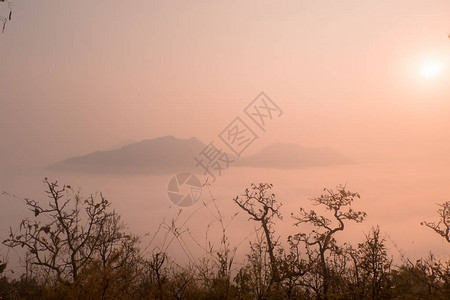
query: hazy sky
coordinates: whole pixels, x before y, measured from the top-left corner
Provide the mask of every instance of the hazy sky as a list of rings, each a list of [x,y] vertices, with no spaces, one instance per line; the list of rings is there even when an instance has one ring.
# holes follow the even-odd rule
[[[129,177],[107,178],[76,174],[49,174],[48,170],[27,168],[47,165],[70,157],[108,148],[125,140],[137,141],[168,135],[184,138],[195,136],[206,143],[218,139],[217,135],[263,90],[285,113],[275,120],[245,154],[250,154],[274,142],[295,142],[305,146],[330,146],[361,164],[330,168],[314,168],[289,171],[277,170],[258,170],[247,173],[238,168],[228,171],[214,192],[231,214],[237,209],[231,201],[251,180],[272,182],[279,188],[279,200],[286,204],[285,216],[307,202],[307,197],[317,196],[322,188],[348,182],[351,188],[362,193],[361,207],[368,213],[367,227],[378,224],[414,256],[414,241],[422,254],[431,250],[448,255],[448,245],[430,230],[419,225],[421,220],[435,220],[435,204],[449,200],[448,170],[450,160],[450,0],[395,0],[221,1],[114,0],[68,1],[55,0],[39,1],[14,0],[13,18],[0,38],[0,189],[23,196],[42,195],[42,178],[46,176],[90,191],[103,190],[134,232],[152,231],[169,204],[166,188],[170,178]],[[0,197],[0,229],[17,223],[25,213],[23,205],[9,197]],[[351,227],[350,236],[362,227]],[[0,16],[8,13],[0,4]],[[0,231],[0,238],[6,238],[7,231]]]
[[[213,1],[26,1],[16,0],[13,9],[13,18],[0,38],[0,167],[43,165],[75,155],[106,148],[124,140],[140,140],[165,135],[188,138],[194,135],[206,142],[213,139],[260,91],[264,91],[286,112],[255,145],[255,149],[275,141],[289,141],[311,146],[328,145],[354,158],[418,156],[423,158],[446,159],[450,153],[450,39],[450,1],[411,0],[397,1]]]

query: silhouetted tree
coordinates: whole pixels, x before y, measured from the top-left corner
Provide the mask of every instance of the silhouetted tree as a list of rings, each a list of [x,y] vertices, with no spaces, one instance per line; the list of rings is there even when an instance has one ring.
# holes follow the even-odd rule
[[[336,192],[329,189],[323,189],[326,193],[316,198],[311,199],[314,205],[323,207],[332,214],[332,218],[320,215],[313,210],[307,211],[301,207],[298,216],[292,215],[293,219],[296,221],[295,225],[306,224],[312,225],[314,228],[310,234],[300,233],[290,237],[290,241],[299,241],[305,244],[307,256],[311,265],[311,272],[309,272],[309,280],[305,281],[305,284],[314,291],[318,299],[327,298],[330,285],[330,272],[327,260],[327,252],[332,252],[341,251],[337,245],[334,235],[338,232],[344,230],[345,221],[353,221],[359,223],[363,221],[367,213],[360,211],[355,211],[350,207],[355,198],[361,198],[358,193],[347,191],[345,186],[339,185]]]
[[[276,200],[274,194],[269,192],[273,188],[273,184],[261,183],[257,185],[252,184],[250,189],[246,189],[244,194],[240,197],[238,196],[234,198],[234,202],[250,216],[249,219],[259,222],[263,231],[266,246],[269,257],[271,274],[267,288],[271,288],[274,283],[277,284],[280,282],[280,276],[278,262],[276,256],[275,250],[278,245],[278,239],[274,238],[273,219],[275,217],[282,219],[282,217],[279,210],[281,206]],[[252,256],[259,252],[262,253],[261,248],[258,249],[258,245],[254,245],[254,250]]]
[[[39,266],[48,272],[49,277],[68,284],[76,282],[80,274],[94,259],[100,261],[102,266],[106,266],[107,262],[125,246],[124,242],[130,241],[131,237],[122,232],[124,227],[115,211],[108,210],[110,205],[101,193],[96,198],[92,195],[84,199],[68,185],[61,186],[56,182],[50,182],[46,177],[44,181],[48,188],[46,192],[50,200],[47,206],[42,205],[37,201],[26,198],[24,200],[26,205],[33,213],[33,219],[25,218],[20,224],[18,233],[10,229],[9,238],[3,242],[7,246],[13,248],[19,246],[28,250],[32,265]]]
[[[325,209],[323,214],[301,208],[297,215],[292,215],[296,226],[301,226],[302,231],[288,238],[288,247],[283,247],[275,233],[274,223],[276,218],[281,219],[280,204],[276,201],[270,184],[253,185],[233,201],[258,224],[255,241],[250,242],[250,251],[236,275],[232,270],[236,248],[231,245],[226,233],[228,227],[214,199],[216,222],[221,223],[222,235],[219,247],[208,241],[204,256],[197,260],[191,259],[187,265],[179,265],[167,255],[167,238],[170,233],[174,235],[173,239],[181,239],[181,234],[188,234],[189,230],[176,222],[181,210],[170,227],[163,221],[160,227],[166,230],[163,245],[157,245],[145,255],[140,251],[140,237],[124,233],[125,227],[102,194],[83,197],[69,186],[61,186],[45,179],[49,202],[47,206],[30,199],[23,200],[34,215],[22,221],[17,231],[10,230],[10,237],[3,243],[9,247],[21,247],[25,248],[25,272],[19,278],[8,278],[4,257],[0,263],[0,299],[255,299],[353,299],[447,299],[450,292],[450,261],[442,262],[431,254],[426,258],[419,259],[414,263],[403,257],[403,264],[397,267],[389,256],[384,238],[378,226],[372,229],[356,247],[346,243],[341,244],[336,241],[336,233],[343,231],[348,221],[362,222],[367,214],[352,209],[351,204],[360,195],[346,190],[345,186],[338,186],[336,191],[325,189],[326,193],[312,199],[313,204]],[[437,223],[426,223],[437,232],[445,234],[446,223],[445,219]],[[447,215],[448,206],[441,205],[439,212],[441,218]]]
[[[420,224],[426,226],[432,229],[441,236],[449,243],[450,243],[450,201],[447,201],[442,204],[438,204],[439,208],[437,212],[439,216],[439,218],[438,222],[428,222],[424,221]]]
[[[405,264],[401,265],[397,270],[393,270],[391,276],[392,285],[391,294],[393,298],[397,297],[403,299],[448,299],[448,295],[450,295],[450,261],[443,263],[437,259],[431,252],[428,257],[419,259],[414,263],[408,260]]]
[[[385,244],[385,238],[381,236],[379,227],[376,228],[372,228],[369,234],[367,234],[365,242],[359,244],[358,249],[360,259],[359,268],[361,269],[369,291],[370,299],[378,299],[382,296],[382,292],[389,286],[389,278],[392,262],[392,258],[388,258],[387,250]]]

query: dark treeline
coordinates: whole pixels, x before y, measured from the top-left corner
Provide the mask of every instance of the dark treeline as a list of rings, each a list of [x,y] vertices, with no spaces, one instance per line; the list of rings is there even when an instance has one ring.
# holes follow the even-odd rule
[[[311,200],[318,209],[309,211],[301,208],[290,216],[297,232],[283,241],[275,229],[275,223],[282,220],[281,205],[271,191],[272,184],[253,185],[234,200],[241,213],[257,226],[256,237],[249,244],[244,264],[237,266],[235,259],[237,246],[229,243],[227,227],[213,197],[212,202],[217,211],[217,220],[223,230],[219,245],[211,245],[199,261],[181,265],[170,257],[164,248],[142,249],[139,237],[129,233],[120,218],[102,194],[83,197],[69,186],[63,186],[45,179],[46,192],[50,200],[47,206],[30,199],[23,199],[32,213],[30,218],[23,219],[18,228],[10,229],[9,238],[2,242],[6,248],[22,248],[23,275],[13,277],[6,261],[0,261],[0,299],[450,299],[450,261],[441,261],[433,255],[414,261],[403,256],[400,263],[394,262],[388,251],[385,237],[379,227],[373,227],[364,239],[354,245],[337,239],[337,234],[353,224],[363,222],[366,217],[366,212],[352,210],[352,202],[360,197],[358,193],[348,191],[345,186],[324,190],[323,194]],[[450,244],[450,201],[440,205],[436,222],[422,222],[430,229],[430,234],[438,234]],[[185,231],[173,223],[164,230],[174,238],[178,238]]]

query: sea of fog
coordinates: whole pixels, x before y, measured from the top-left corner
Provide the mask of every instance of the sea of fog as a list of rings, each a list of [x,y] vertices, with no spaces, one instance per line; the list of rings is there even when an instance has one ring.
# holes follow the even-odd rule
[[[201,199],[194,206],[180,210],[171,204],[167,195],[167,184],[173,175],[159,176],[120,176],[67,173],[36,169],[1,175],[0,189],[21,198],[25,197],[47,203],[43,178],[81,188],[81,193],[86,196],[101,191],[120,215],[130,231],[142,236],[142,248],[150,252],[154,249],[165,249],[181,264],[203,256],[210,242],[219,247],[223,225],[232,247],[237,246],[237,255],[242,258],[248,250],[249,242],[255,239],[257,225],[233,202],[233,198],[241,194],[252,183],[266,182],[274,184],[273,191],[278,201],[282,203],[281,211],[283,220],[275,223],[276,234],[282,243],[289,235],[309,229],[295,226],[291,214],[295,215],[300,207],[313,209],[310,199],[320,195],[324,188],[333,188],[339,184],[346,184],[348,190],[359,193],[362,197],[354,202],[353,208],[368,213],[364,224],[347,223],[345,230],[336,235],[338,242],[356,245],[362,241],[372,226],[379,226],[386,236],[387,244],[393,256],[399,258],[401,253],[412,260],[425,256],[431,251],[443,259],[450,259],[450,245],[430,229],[420,225],[423,220],[432,221],[437,220],[437,204],[450,199],[450,187],[448,177],[449,164],[401,163],[380,164],[361,164],[286,170],[235,167],[224,171],[215,183],[203,188]],[[7,238],[10,225],[16,231],[21,218],[34,216],[19,199],[6,195],[0,195],[0,240]],[[14,252],[8,251],[8,258],[14,261]],[[7,249],[1,246],[1,253],[4,257]]]

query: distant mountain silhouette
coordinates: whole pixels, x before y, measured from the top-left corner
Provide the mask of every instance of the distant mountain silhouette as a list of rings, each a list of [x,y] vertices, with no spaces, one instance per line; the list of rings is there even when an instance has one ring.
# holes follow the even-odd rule
[[[305,147],[297,144],[289,143],[276,143],[265,148],[259,152],[251,156],[240,159],[236,166],[258,167],[267,168],[290,169],[318,166],[325,166],[343,164],[349,164],[354,163],[353,161],[329,147]]]
[[[205,145],[195,137],[188,139],[179,139],[172,136],[166,136],[126,145],[116,150],[102,151],[97,151],[83,156],[79,156],[70,158],[51,166],[51,169],[92,173],[137,173],[160,174],[167,174],[185,171],[195,171],[195,162],[193,158],[204,149]]]
[[[199,153],[207,146],[195,137],[188,139],[179,139],[172,136],[165,136],[126,145],[118,149],[105,151],[98,151],[82,156],[72,157],[49,167],[53,169],[73,172],[122,174],[139,173],[158,175],[182,172],[193,172],[198,173],[203,171],[200,167],[196,167],[194,157],[199,157]],[[353,163],[352,161],[331,148],[326,147],[318,148],[312,148],[301,146],[297,144],[286,144],[278,143],[267,147],[254,155],[238,159],[228,153],[229,159],[236,161],[230,166],[290,169],[317,166],[322,166]]]

